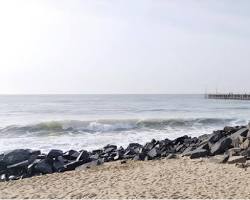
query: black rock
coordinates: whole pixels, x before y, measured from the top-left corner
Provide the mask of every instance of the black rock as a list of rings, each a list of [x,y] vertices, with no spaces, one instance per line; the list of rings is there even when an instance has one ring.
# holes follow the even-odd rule
[[[142,148],[143,146],[141,144],[137,143],[130,143],[127,148],[128,149],[133,149]]]
[[[56,161],[60,161],[60,162],[65,164],[69,162],[69,161],[62,156],[58,156],[56,160]]]
[[[19,178],[19,177],[12,175],[11,175],[7,178],[10,180],[18,180]]]
[[[137,154],[133,159],[134,160],[138,160],[143,161],[145,159],[146,155],[147,154],[141,153]]]
[[[53,171],[56,172],[61,172],[65,171],[64,162],[58,161],[60,160],[55,160],[53,163]]]
[[[70,150],[68,151],[63,154],[63,158],[67,159],[68,160],[76,160],[80,154],[78,151],[72,150]]]
[[[23,168],[27,167],[30,163],[29,160],[26,160],[12,165],[9,165],[8,164],[7,169],[18,168]]]
[[[104,149],[104,153],[111,153],[113,151],[117,150],[117,146],[115,145],[107,145],[102,149]]]
[[[16,149],[16,150],[5,152],[3,157],[2,155],[2,159],[1,162],[2,164],[7,166],[19,163],[27,160],[31,160],[31,161],[35,160],[37,156],[42,152],[38,151],[33,151],[29,149]]]
[[[182,152],[187,148],[185,144],[181,144],[177,145],[175,149],[177,153],[178,152]]]
[[[75,170],[77,166],[78,167],[80,166],[85,163],[82,161],[74,161],[69,163],[65,165],[64,166],[66,171],[68,171]]]
[[[76,161],[83,161],[83,163],[86,163],[90,161],[90,157],[88,152],[86,151],[81,151],[81,152],[77,158]]]
[[[185,140],[189,138],[187,135],[184,135],[184,136],[177,138],[173,141],[174,146],[175,145],[179,144],[183,144]]]
[[[205,149],[196,149],[192,151],[190,155],[190,158],[193,159],[203,157],[208,156],[209,152]]]
[[[46,159],[42,160],[40,160],[34,167],[35,172],[45,174],[53,173],[52,164],[51,166],[50,160]]]
[[[36,159],[45,159],[47,157],[46,154],[41,154],[37,156]]]
[[[51,149],[53,150],[50,150],[47,156],[47,157],[52,159],[56,158],[60,156],[63,156],[63,151],[55,149]]]
[[[124,156],[132,155],[136,155],[136,153],[134,149],[128,149],[130,150],[126,150],[126,153],[125,151]]]
[[[149,158],[150,159],[154,159],[158,157],[159,155],[159,151],[155,148],[151,149],[147,154],[147,155]]]
[[[96,160],[100,158],[101,157],[97,154],[92,155],[90,156],[90,160]]]
[[[182,155],[185,156],[190,156],[192,151],[196,149],[196,147],[192,146],[187,147],[183,152]]]
[[[93,150],[92,153],[92,155],[97,154],[99,155],[103,153],[103,150],[101,149],[96,149],[98,150]]]
[[[99,160],[95,160],[84,164],[78,167],[76,167],[76,170],[82,170],[94,167],[100,165],[104,163],[104,160],[102,159],[97,159]]]
[[[200,144],[199,145],[197,148],[198,149],[204,149],[208,151],[210,150],[209,142],[205,141]]]
[[[211,147],[210,151],[212,155],[216,155],[221,154],[228,150],[231,146],[232,142],[232,139],[229,137],[225,137],[227,138],[223,138],[211,146]]]
[[[208,142],[212,143],[213,144],[217,142],[223,137],[225,136],[224,132],[220,130],[218,131],[214,131],[214,133],[208,138]]]
[[[143,148],[148,151],[149,151],[155,147],[155,143],[149,142],[150,143],[146,143]]]

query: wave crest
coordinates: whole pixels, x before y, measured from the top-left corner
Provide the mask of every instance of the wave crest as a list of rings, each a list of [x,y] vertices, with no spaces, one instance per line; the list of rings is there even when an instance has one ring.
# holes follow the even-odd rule
[[[97,133],[116,132],[135,131],[156,130],[156,131],[172,129],[181,129],[183,130],[193,128],[207,128],[230,125],[240,125],[247,123],[243,120],[232,119],[210,118],[196,118],[194,119],[149,119],[139,120],[135,119],[113,120],[106,120],[84,121],[71,120],[59,121],[53,121],[27,125],[25,126],[21,126],[13,125],[0,129],[1,136],[40,136],[57,135],[70,134]]]

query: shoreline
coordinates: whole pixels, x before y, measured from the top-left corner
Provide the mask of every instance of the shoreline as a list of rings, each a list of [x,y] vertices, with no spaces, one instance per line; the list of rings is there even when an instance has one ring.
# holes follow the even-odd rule
[[[248,173],[247,169],[250,164],[250,135],[249,126],[227,127],[222,130],[217,130],[210,134],[192,138],[185,135],[172,140],[167,139],[159,141],[153,139],[145,144],[131,143],[125,148],[112,145],[107,145],[101,149],[94,150],[90,152],[83,150],[80,151],[70,150],[66,152],[56,149],[52,149],[47,155],[38,150],[20,149],[10,151],[0,155],[0,198],[218,198],[246,198],[245,194],[233,193],[227,193],[227,189],[237,188],[238,191],[243,189],[237,185],[243,181],[248,184]],[[209,188],[202,191],[194,187],[200,187]],[[221,185],[225,184],[225,187],[216,188],[217,184]],[[233,177],[229,173],[236,174]],[[182,191],[180,187],[186,188]],[[64,184],[68,187],[63,188]],[[210,190],[213,186],[214,191]],[[246,194],[250,195],[250,191]]]
[[[127,161],[127,163],[122,164],[118,161],[104,164],[104,165],[84,170],[79,170],[62,173],[56,173],[42,176],[38,176],[27,179],[0,183],[0,199],[16,198],[43,199],[59,198],[57,199],[77,199],[81,198],[94,199],[112,199],[125,198],[134,199],[145,198],[149,199],[154,198],[166,198],[171,199],[182,198],[195,199],[193,198],[201,199],[222,198],[220,199],[231,198],[244,199],[249,198],[250,192],[248,186],[250,183],[250,170],[241,169],[229,164],[219,164],[211,162],[207,158],[193,159],[185,158],[173,159],[168,160],[166,159],[147,161]]]

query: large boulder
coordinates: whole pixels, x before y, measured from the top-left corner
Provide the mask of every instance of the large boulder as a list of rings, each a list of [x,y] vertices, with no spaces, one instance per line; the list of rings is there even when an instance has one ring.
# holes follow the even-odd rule
[[[1,157],[0,163],[0,168],[4,167],[2,166],[8,167],[6,166],[12,165],[23,162],[24,161],[28,160],[30,163],[34,161],[36,158],[41,152],[39,151],[34,151],[30,149],[17,149],[15,150],[9,151],[4,153]]]
[[[53,165],[52,165],[54,173],[55,172],[61,172],[65,171],[64,162],[63,162],[59,160],[55,160],[54,162],[53,160]]]
[[[224,132],[220,130],[216,131],[214,131],[212,135],[208,138],[208,142],[213,144],[217,142],[222,138],[225,136]]]
[[[54,149],[50,150],[47,156],[47,157],[52,159],[56,158],[60,156],[63,156],[63,151],[57,149]]]
[[[70,150],[68,151],[63,154],[63,158],[67,159],[68,160],[76,160],[80,154],[78,151],[72,150]]]
[[[53,169],[52,166],[53,168],[51,161],[48,159],[43,159],[45,160],[40,160],[34,167],[35,172],[37,173],[48,174],[53,173]]]
[[[147,155],[150,160],[153,159],[157,158],[160,154],[159,150],[156,148],[151,149],[148,153],[147,151]]]
[[[83,163],[86,163],[90,161],[90,156],[88,152],[83,150],[82,150],[78,157],[77,157],[76,161],[83,161]]]
[[[193,159],[197,158],[204,157],[208,156],[209,153],[208,150],[204,149],[196,149],[190,152],[190,158]]]
[[[247,137],[248,132],[248,128],[243,128],[239,130],[231,135],[230,137],[232,140],[236,139],[240,137]]]
[[[223,138],[219,140],[219,141],[212,145],[210,151],[212,155],[216,155],[221,154],[228,150],[231,146],[232,142],[232,139],[229,137],[225,137],[227,138]]]

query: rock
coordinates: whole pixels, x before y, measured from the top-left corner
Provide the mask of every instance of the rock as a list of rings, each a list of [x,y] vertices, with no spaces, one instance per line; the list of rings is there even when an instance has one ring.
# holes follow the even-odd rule
[[[131,157],[132,155],[132,157],[136,155],[136,153],[134,149],[128,149],[130,150],[126,150],[125,154],[124,152],[124,157]]]
[[[29,160],[26,160],[12,165],[8,165],[7,168],[7,169],[16,168],[23,168],[27,167],[30,163]]]
[[[110,153],[116,150],[117,150],[117,146],[115,145],[108,145],[104,147],[104,153]]]
[[[93,150],[92,153],[92,155],[97,154],[99,155],[103,153],[103,150],[101,149],[96,149],[98,150]]]
[[[9,151],[4,153],[4,157],[3,155],[2,158],[1,162],[5,165],[7,166],[19,163],[27,160],[31,160],[31,161],[35,160],[37,156],[42,152],[38,151],[33,151],[29,149],[15,149],[17,150]]]
[[[208,156],[209,153],[208,150],[204,149],[196,149],[192,151],[191,150],[190,158],[193,159],[203,157]]]
[[[8,179],[11,180],[18,180],[20,178],[16,177],[18,176],[10,175]]]
[[[46,158],[48,156],[45,154],[41,154],[37,156],[36,159],[40,159],[41,160]]]
[[[144,147],[140,144],[138,143],[130,143],[127,148],[127,149],[131,150],[129,149],[135,149]]]
[[[223,138],[219,140],[219,141],[212,145],[210,151],[212,155],[222,154],[223,153],[228,150],[231,146],[232,143],[232,139],[229,137],[225,137],[227,138]]]
[[[230,138],[233,140],[241,136],[242,137],[246,137],[248,132],[248,128],[243,128],[239,130],[231,135]]]
[[[89,153],[86,151],[81,151],[81,152],[77,158],[76,161],[83,161],[83,163],[86,163],[90,161]]]
[[[76,160],[80,154],[78,151],[72,150],[70,150],[68,151],[63,154],[63,158],[67,159],[68,160]]]
[[[199,145],[197,148],[198,149],[204,149],[208,151],[210,150],[209,142],[207,141],[205,141],[200,144]]]
[[[56,172],[61,172],[65,171],[64,162],[58,161],[60,160],[55,160],[53,163],[53,171]]]
[[[235,156],[239,156],[241,151],[241,149],[239,148],[232,148],[228,150],[227,153],[230,157]]]
[[[242,150],[240,153],[241,156],[244,156],[248,159],[250,159],[250,148],[249,148],[245,150]]]
[[[36,172],[44,174],[48,174],[53,173],[53,170],[49,160],[47,159],[46,159],[39,161],[34,167],[35,172]]]
[[[224,132],[219,130],[220,131],[214,131],[212,135],[208,138],[208,142],[213,144],[217,142],[222,138],[225,136]]]
[[[218,164],[225,163],[226,163],[229,157],[229,155],[225,154],[223,155],[217,155],[210,158],[209,159],[210,162],[213,162]]]
[[[182,156],[190,156],[192,151],[196,149],[194,146],[189,146],[191,147],[187,147],[182,154]]]
[[[52,159],[56,158],[60,156],[63,156],[63,151],[55,149],[51,149],[53,150],[50,150],[47,156],[48,158]]]
[[[78,167],[84,164],[84,162],[82,161],[74,161],[69,163],[65,165],[64,166],[66,171],[70,171],[74,170]]]
[[[60,162],[65,164],[68,163],[68,160],[66,159],[62,156],[58,156],[56,160],[56,161],[60,161]]]
[[[173,159],[177,158],[176,154],[170,154],[165,158],[168,159]]]
[[[184,144],[180,144],[178,145],[177,145],[176,149],[175,147],[176,152],[182,152],[186,149],[186,145]]]
[[[138,160],[143,161],[145,159],[146,155],[144,153],[140,153],[136,155],[133,159],[134,160]]]
[[[95,160],[88,163],[86,163],[78,167],[76,167],[76,170],[82,170],[94,167],[100,165],[104,163],[104,160],[102,159],[97,159],[99,160]]]
[[[246,161],[246,157],[242,156],[232,156],[231,158],[230,156],[227,162],[229,164],[241,163],[245,163]]]
[[[175,145],[179,144],[183,144],[185,140],[189,138],[187,135],[185,135],[183,136],[178,138],[173,141],[174,146]]]
[[[95,155],[90,155],[89,159],[92,160],[96,160],[100,158],[101,157],[97,154],[93,154]]]
[[[149,151],[154,148],[155,144],[150,142],[148,143],[146,143],[143,148],[144,149],[148,151]]]
[[[155,148],[151,149],[147,154],[147,155],[149,158],[150,159],[154,159],[158,157],[159,153],[159,151]]]
[[[249,148],[250,146],[250,140],[247,138],[240,146],[241,149],[245,150]]]

